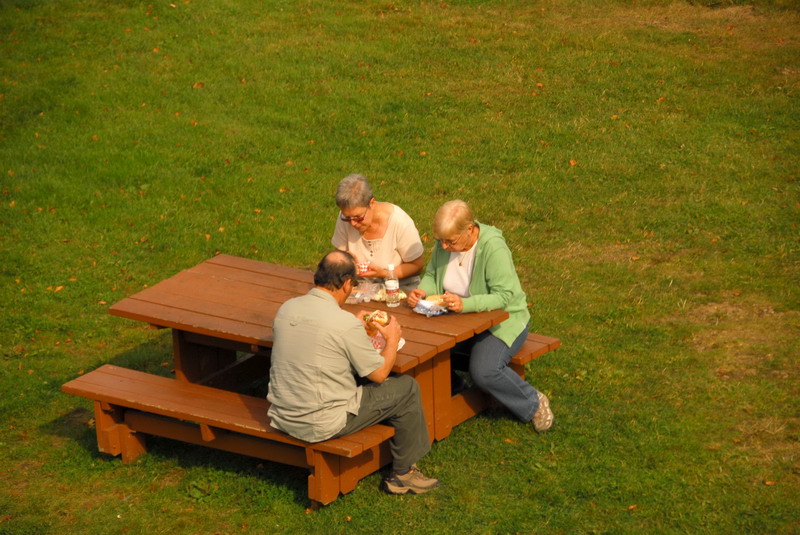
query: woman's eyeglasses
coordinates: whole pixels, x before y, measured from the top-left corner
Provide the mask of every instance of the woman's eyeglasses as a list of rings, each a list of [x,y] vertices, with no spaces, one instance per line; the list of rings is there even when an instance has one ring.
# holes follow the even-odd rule
[[[355,216],[347,217],[349,216],[340,215],[340,220],[344,222],[362,222],[365,218],[369,210],[369,206],[367,208],[363,215],[359,216]]]
[[[441,239],[440,237],[440,242],[445,246],[450,247],[454,247],[458,241],[459,241],[468,230],[470,230],[468,227],[467,229],[454,239]]]

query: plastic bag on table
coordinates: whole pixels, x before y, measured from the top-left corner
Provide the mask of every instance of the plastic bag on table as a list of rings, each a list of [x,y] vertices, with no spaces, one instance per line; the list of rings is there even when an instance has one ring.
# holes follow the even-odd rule
[[[345,303],[352,304],[356,304],[364,302],[369,302],[372,300],[377,300],[376,297],[382,285],[375,283],[371,283],[364,279],[363,278],[347,299]]]
[[[423,300],[419,300],[417,304],[413,309],[414,312],[425,315],[428,317],[438,316],[447,313],[448,309],[437,304],[431,301]]]

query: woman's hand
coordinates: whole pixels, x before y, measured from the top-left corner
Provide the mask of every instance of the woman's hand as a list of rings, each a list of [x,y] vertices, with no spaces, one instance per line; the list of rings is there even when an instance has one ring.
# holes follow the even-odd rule
[[[444,300],[447,305],[448,309],[454,312],[463,312],[463,302],[461,296],[446,291],[443,295],[444,295]]]
[[[370,262],[366,270],[362,272],[359,272],[359,276],[367,278],[385,278],[388,274],[388,270],[384,267],[378,266]]]
[[[408,295],[407,304],[412,308],[414,308],[420,300],[426,298],[426,292],[418,288],[411,291]]]

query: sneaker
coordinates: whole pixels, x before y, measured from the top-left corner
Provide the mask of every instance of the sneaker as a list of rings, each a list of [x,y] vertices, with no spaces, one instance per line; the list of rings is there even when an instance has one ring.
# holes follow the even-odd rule
[[[419,470],[416,465],[412,465],[411,469],[407,474],[399,475],[393,471],[384,481],[387,492],[400,495],[408,493],[417,494],[421,494],[429,491],[439,486],[439,480],[425,477]]]
[[[535,431],[541,433],[550,429],[554,421],[554,416],[550,407],[549,397],[540,392],[538,392],[539,405],[532,421]]]

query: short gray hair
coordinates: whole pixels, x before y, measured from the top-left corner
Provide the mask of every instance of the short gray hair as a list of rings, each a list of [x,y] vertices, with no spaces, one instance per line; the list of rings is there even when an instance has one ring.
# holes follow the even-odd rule
[[[434,217],[433,227],[434,235],[439,239],[448,237],[458,233],[462,233],[471,225],[475,225],[475,218],[473,213],[465,201],[459,200],[452,200],[443,204],[437,211]]]
[[[358,174],[351,174],[342,179],[338,185],[335,200],[337,205],[340,209],[362,207],[368,207],[371,200],[374,196],[370,185],[365,176]]]

